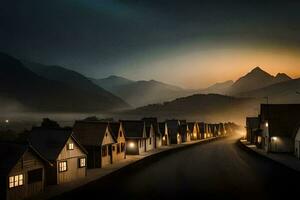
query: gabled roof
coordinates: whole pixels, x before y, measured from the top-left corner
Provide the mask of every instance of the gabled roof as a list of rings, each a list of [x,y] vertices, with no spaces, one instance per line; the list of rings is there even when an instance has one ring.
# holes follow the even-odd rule
[[[125,137],[128,138],[144,138],[144,134],[143,136],[144,130],[144,121],[138,120],[123,120],[119,122],[123,123],[122,124],[123,129],[125,133]]]
[[[72,129],[70,128],[52,128],[34,127],[31,131],[30,135],[29,136],[29,144],[33,146],[39,153],[49,161],[51,162],[55,161],[66,144],[69,138],[71,137],[78,145],[85,154],[87,152],[86,151],[73,135],[72,133]]]
[[[147,127],[151,127],[151,125],[153,126],[154,134],[157,135],[161,135],[161,134],[158,123],[157,118],[151,117],[153,118],[145,118],[141,119],[145,122],[146,129]],[[148,135],[148,132],[147,133]]]
[[[195,123],[197,122],[188,122],[187,125],[188,125],[188,129],[192,132],[194,129]]]
[[[158,122],[159,129],[161,134],[164,135],[165,133],[165,123],[164,122],[160,122],[159,124]]]
[[[113,136],[113,137],[117,139],[118,137],[118,135],[120,127],[120,122],[109,122],[109,127],[110,131]]]
[[[261,107],[261,122],[268,121],[269,127],[268,125],[269,131],[269,133],[270,137],[275,136],[283,136],[292,138],[295,137],[296,131],[300,124],[300,104],[262,104]]]
[[[187,124],[181,124],[179,127],[179,133],[182,135],[186,135],[187,133]]]
[[[180,122],[177,120],[166,120],[167,128],[169,136],[170,135],[177,135],[177,134],[179,131],[179,126]]]
[[[74,135],[76,136],[82,145],[89,146],[97,146],[101,145],[107,129],[109,129],[110,130],[108,126],[109,126],[108,122],[94,121],[88,121],[82,120],[84,121],[76,121],[73,128]],[[114,136],[112,134],[113,139],[116,140]]]
[[[27,144],[23,144],[8,142],[0,142],[0,160],[1,158],[0,167],[0,175],[4,175],[6,176],[10,171],[17,163],[19,161],[26,151],[31,150],[31,152],[32,152],[45,163],[50,164],[46,159],[35,150],[32,146]]]

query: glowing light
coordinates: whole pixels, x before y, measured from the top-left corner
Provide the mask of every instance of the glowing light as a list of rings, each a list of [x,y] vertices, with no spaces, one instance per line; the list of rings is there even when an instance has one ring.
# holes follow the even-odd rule
[[[267,121],[265,124],[265,127],[269,127],[269,125]]]
[[[7,119],[6,118],[5,123],[9,123],[9,120]]]
[[[164,135],[162,139],[163,139],[164,142],[165,140],[165,136]]]
[[[128,148],[134,148],[135,147],[135,143],[134,142],[130,142],[128,146],[130,147]]]
[[[278,138],[276,137],[272,137],[272,138],[273,141],[277,141]]]
[[[195,132],[194,134],[193,134],[195,138],[197,135]]]

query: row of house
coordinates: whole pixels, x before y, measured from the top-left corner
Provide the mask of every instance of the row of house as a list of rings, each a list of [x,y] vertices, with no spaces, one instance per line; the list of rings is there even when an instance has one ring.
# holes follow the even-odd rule
[[[266,151],[266,152],[285,153],[291,153],[295,155],[300,159],[300,104],[262,104],[260,110],[260,114],[256,117],[248,117],[246,120],[246,138],[249,142]]]
[[[75,121],[73,128],[60,128],[58,124],[46,118],[40,127],[33,127],[29,133],[26,142],[14,143],[16,142],[4,142],[0,143],[0,157],[4,162],[0,162],[0,199],[12,200],[28,198],[44,190],[44,187],[48,185],[61,184],[85,177],[87,173],[87,168],[99,168],[119,162],[126,159],[126,155],[137,155],[159,147],[174,144],[179,144],[185,142],[219,136],[228,134],[231,130],[230,123],[211,124],[192,122],[187,122],[184,120],[167,120],[164,122],[158,122],[156,118],[144,118],[140,120],[101,121],[93,119]]]

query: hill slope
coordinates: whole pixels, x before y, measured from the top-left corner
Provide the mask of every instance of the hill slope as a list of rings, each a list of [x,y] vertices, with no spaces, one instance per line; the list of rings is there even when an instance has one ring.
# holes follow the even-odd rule
[[[6,54],[0,53],[0,68],[1,72],[0,77],[0,98],[5,100],[5,106],[10,106],[10,102],[15,102],[19,105],[21,105],[23,109],[30,111],[36,111],[40,112],[44,111],[59,112],[85,112],[106,111],[116,109],[120,109],[128,106],[122,102],[118,103],[119,99],[115,101],[114,99],[107,98],[107,96],[81,89],[63,82],[49,80],[36,74],[27,68],[18,60]]]

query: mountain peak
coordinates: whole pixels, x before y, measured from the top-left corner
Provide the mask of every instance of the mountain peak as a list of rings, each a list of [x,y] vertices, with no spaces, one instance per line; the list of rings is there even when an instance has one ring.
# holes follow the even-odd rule
[[[278,73],[275,78],[280,79],[278,78],[283,79],[291,80],[289,79],[293,79],[286,74],[284,73]]]
[[[251,72],[259,72],[264,71],[258,66],[254,68]]]
[[[248,74],[262,74],[269,75],[272,76],[270,74],[265,71],[261,68],[260,67],[256,67]]]

